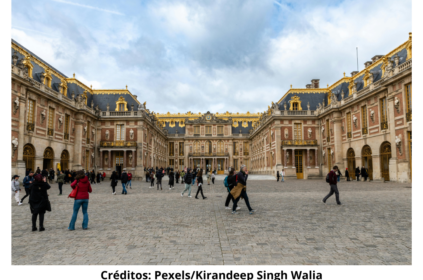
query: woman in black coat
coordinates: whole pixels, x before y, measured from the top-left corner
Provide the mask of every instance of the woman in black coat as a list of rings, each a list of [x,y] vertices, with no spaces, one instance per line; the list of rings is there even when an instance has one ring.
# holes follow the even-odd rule
[[[347,181],[350,181],[349,172],[347,167],[345,171],[345,176],[347,179]]]
[[[50,189],[50,185],[46,182],[46,178],[39,174],[34,177],[34,182],[31,187],[30,195],[29,200],[30,208],[32,215],[32,231],[37,231],[36,222],[39,215],[39,231],[43,231],[46,229],[43,227],[44,215],[46,211],[51,211],[51,207],[48,198],[47,190]]]
[[[367,179],[366,168],[365,170],[364,165],[361,169],[361,175],[364,179],[365,182]]]
[[[174,187],[174,174],[173,169],[170,169],[169,176],[169,188],[170,186],[169,190],[173,189],[171,188]]]
[[[360,168],[357,166],[355,170],[355,173],[357,181],[359,181],[360,173]]]
[[[180,175],[179,171],[176,171],[175,175],[176,183],[179,183],[179,179]]]
[[[110,176],[111,184],[111,185],[113,192],[112,194],[115,195],[115,193],[116,195],[115,188],[117,184],[118,178],[118,176],[116,172],[117,171],[113,171],[111,177]]]
[[[196,180],[197,182],[198,188],[195,198],[198,199],[198,195],[200,191],[201,193],[201,195],[203,199],[204,199],[208,198],[204,196],[202,186],[203,185],[202,170],[200,170],[197,174]]]

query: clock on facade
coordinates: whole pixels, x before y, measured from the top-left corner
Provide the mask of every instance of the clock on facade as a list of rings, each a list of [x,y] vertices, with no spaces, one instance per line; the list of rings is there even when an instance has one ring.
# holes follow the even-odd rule
[[[211,115],[207,115],[206,118],[206,120],[211,120]]]

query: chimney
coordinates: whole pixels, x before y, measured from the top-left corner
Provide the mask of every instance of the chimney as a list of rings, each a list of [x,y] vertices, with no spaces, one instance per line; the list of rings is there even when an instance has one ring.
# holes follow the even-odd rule
[[[359,71],[352,71],[351,73],[351,77],[352,77],[359,73]]]
[[[312,88],[312,84],[307,84],[306,87],[308,89]]]
[[[364,63],[365,67],[366,68],[372,64],[374,62],[370,61],[368,61]]]
[[[373,63],[383,57],[383,55],[374,55],[376,56],[372,57],[372,61]]]
[[[311,80],[312,84],[312,88],[319,88],[319,83],[320,79],[313,79]]]

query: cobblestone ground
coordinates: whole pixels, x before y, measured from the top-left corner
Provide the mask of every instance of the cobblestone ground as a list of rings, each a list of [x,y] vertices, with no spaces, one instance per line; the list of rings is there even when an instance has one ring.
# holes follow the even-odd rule
[[[324,205],[322,198],[330,191],[325,181],[311,180],[290,180],[283,183],[256,180],[248,182],[248,190],[251,206],[258,211],[253,215],[249,215],[244,202],[240,201],[240,215],[232,215],[230,210],[225,210],[224,203],[227,194],[221,180],[215,185],[205,187],[206,200],[184,197],[180,196],[183,186],[178,183],[173,191],[166,187],[161,191],[148,187],[149,183],[134,182],[127,195],[112,195],[108,182],[93,186],[89,204],[89,231],[82,230],[82,213],[79,214],[75,231],[66,230],[72,215],[73,200],[66,197],[70,192],[70,185],[64,185],[65,195],[58,196],[57,184],[53,184],[49,193],[53,212],[47,212],[45,219],[46,232],[31,232],[31,218],[27,200],[22,206],[12,205],[12,265],[32,264],[81,265],[93,264],[128,265],[158,265],[181,264],[185,265],[282,264],[287,265],[328,264],[344,265],[411,264],[411,184],[388,183],[340,182],[339,187],[342,206],[337,206],[333,195]]]

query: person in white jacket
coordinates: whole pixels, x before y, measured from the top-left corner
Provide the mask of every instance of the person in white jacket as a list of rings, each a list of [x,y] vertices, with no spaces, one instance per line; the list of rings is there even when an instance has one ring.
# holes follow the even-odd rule
[[[20,202],[20,188],[19,177],[18,175],[14,175],[11,184],[12,197],[14,197],[19,206],[23,204]]]
[[[281,182],[285,182],[284,181],[285,172],[283,168],[282,171],[280,173],[281,178]]]

